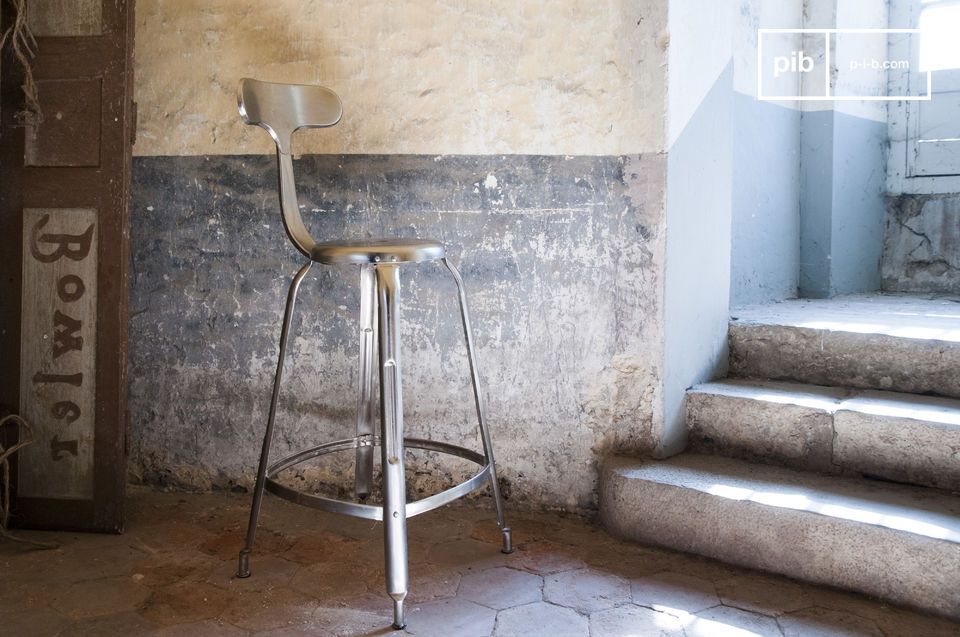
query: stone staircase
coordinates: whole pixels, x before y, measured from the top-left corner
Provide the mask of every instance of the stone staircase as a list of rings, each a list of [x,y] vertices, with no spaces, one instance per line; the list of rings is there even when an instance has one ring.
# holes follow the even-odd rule
[[[622,536],[814,582],[854,590],[960,619],[960,416],[960,302],[896,296],[857,296],[818,301],[793,301],[736,311],[729,330],[731,378],[689,389],[685,406],[690,437],[688,452],[664,461],[612,458],[604,466],[601,490],[601,516],[608,528]]]

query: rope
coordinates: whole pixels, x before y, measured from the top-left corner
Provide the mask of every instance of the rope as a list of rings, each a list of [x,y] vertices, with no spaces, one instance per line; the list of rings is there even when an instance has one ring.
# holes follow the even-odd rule
[[[36,85],[30,62],[32,58],[36,56],[37,43],[30,29],[27,19],[27,0],[9,0],[14,9],[14,22],[0,36],[0,50],[10,39],[15,58],[23,69],[24,75],[24,80],[21,88],[24,94],[24,109],[16,114],[16,119],[23,125],[39,125],[43,118]]]
[[[8,448],[0,447],[0,471],[2,486],[2,496],[0,496],[0,536],[6,539],[44,549],[58,548],[58,544],[41,542],[20,538],[11,534],[7,530],[10,511],[10,471],[9,460],[15,453],[33,442],[32,429],[19,415],[11,414],[0,419],[0,431],[6,423],[11,422],[19,424],[21,431],[20,442]]]

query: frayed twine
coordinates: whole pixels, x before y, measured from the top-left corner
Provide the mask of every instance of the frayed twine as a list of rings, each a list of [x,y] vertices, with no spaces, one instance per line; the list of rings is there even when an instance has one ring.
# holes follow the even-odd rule
[[[15,453],[33,442],[32,430],[26,421],[17,415],[11,414],[0,419],[0,429],[9,422],[17,423],[20,428],[20,437],[19,442],[6,449],[0,444],[0,482],[2,482],[2,490],[0,490],[0,537],[16,542],[29,545],[39,549],[50,549],[59,548],[59,544],[36,541],[18,537],[8,532],[7,529],[10,512],[10,467],[9,460]]]
[[[9,0],[13,7],[15,16],[14,21],[0,36],[0,51],[10,41],[16,60],[23,69],[24,80],[21,86],[24,96],[24,108],[16,113],[14,117],[21,126],[37,126],[44,120],[38,97],[38,90],[32,73],[31,60],[36,56],[37,48],[37,42],[29,26],[27,18],[27,0]]]

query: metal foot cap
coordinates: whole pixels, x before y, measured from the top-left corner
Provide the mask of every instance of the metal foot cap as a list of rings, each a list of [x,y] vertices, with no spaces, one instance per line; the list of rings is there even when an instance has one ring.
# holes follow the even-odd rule
[[[512,542],[512,530],[508,527],[503,527],[502,530],[503,538],[503,542],[501,552],[505,554],[510,554],[515,551]]]
[[[236,577],[241,578],[248,578],[251,574],[249,567],[249,550],[244,549],[239,553],[238,569]]]
[[[403,599],[394,599],[394,621],[392,625],[395,630],[402,630],[406,625],[404,616]]]

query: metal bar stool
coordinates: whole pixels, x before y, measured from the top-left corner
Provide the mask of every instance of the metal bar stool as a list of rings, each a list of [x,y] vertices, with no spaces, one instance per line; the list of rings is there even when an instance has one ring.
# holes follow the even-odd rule
[[[457,269],[446,257],[443,245],[433,240],[385,239],[317,243],[309,234],[299,213],[291,153],[291,135],[300,128],[332,127],[341,119],[342,109],[338,95],[325,87],[269,83],[243,78],[238,93],[239,112],[245,123],[265,128],[276,143],[279,171],[279,192],[283,222],[290,241],[309,259],[293,278],[288,292],[279,345],[279,355],[267,424],[258,467],[245,545],[239,556],[238,577],[250,577],[249,555],[253,547],[264,488],[280,497],[306,506],[384,522],[386,589],[394,604],[394,628],[405,627],[403,603],[408,585],[406,519],[444,505],[490,483],[496,507],[497,521],[503,535],[502,552],[512,553],[511,529],[505,523],[503,502],[498,485],[491,441],[485,422],[479,376],[463,282]],[[360,266],[360,358],[356,437],[315,446],[268,465],[288,337],[298,288],[314,262],[325,264],[356,264]],[[483,453],[442,442],[404,437],[400,361],[400,265],[440,260],[454,277],[457,288]],[[277,480],[278,473],[326,453],[356,449],[355,490],[356,502],[334,499],[294,490]],[[405,446],[453,455],[477,463],[481,468],[473,477],[441,492],[413,502],[406,503],[404,467]],[[374,447],[381,448],[383,506],[366,504],[372,488]],[[375,433],[374,357],[379,350],[380,436]]]

